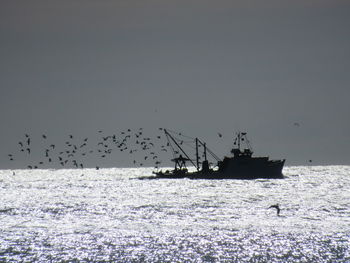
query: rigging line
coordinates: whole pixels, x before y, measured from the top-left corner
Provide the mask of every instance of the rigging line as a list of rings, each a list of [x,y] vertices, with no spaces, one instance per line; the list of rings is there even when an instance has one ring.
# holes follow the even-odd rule
[[[169,131],[178,135],[181,136],[194,140],[195,140],[195,138],[185,135],[184,136],[181,132],[181,134],[175,131],[167,129],[167,131]]]
[[[166,133],[166,137],[168,144],[169,145],[172,152],[173,157],[175,158],[175,152],[174,147],[173,147],[169,137]]]
[[[167,132],[167,130],[165,130],[165,132],[168,136],[169,135],[170,138],[181,152],[189,159],[192,164],[196,167],[195,163],[191,160],[187,154],[177,142],[172,136],[172,135]]]
[[[206,146],[207,153],[208,151],[209,153],[212,157],[218,161],[222,160],[215,154]],[[198,138],[198,142],[203,146],[204,146],[204,143],[200,140]]]
[[[246,142],[249,149],[252,150],[252,147],[250,142],[245,135]]]
[[[221,159],[217,156],[209,149],[207,147],[207,150],[212,157],[215,157],[213,158],[217,160],[215,161],[221,161]]]
[[[176,139],[177,141],[182,141],[185,142],[185,140],[183,140],[183,139],[175,136],[172,136],[173,138]],[[192,143],[195,142],[195,140],[191,139],[191,141],[186,141],[186,142],[192,142]]]

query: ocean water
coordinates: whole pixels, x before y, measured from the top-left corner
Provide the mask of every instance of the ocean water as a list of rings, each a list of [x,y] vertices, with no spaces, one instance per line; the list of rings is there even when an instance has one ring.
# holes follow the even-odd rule
[[[151,169],[118,169],[34,170],[4,170],[0,170],[0,262],[208,262],[350,262],[350,166],[301,166],[297,167],[287,167],[283,170],[287,178],[280,180],[199,180],[181,179],[141,180],[140,177],[151,175]],[[282,207],[278,217],[275,209],[267,207],[277,203]]]

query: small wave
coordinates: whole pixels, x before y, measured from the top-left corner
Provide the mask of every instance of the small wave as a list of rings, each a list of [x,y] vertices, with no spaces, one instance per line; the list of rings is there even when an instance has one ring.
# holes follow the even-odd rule
[[[319,218],[305,217],[301,217],[301,218],[309,220],[317,221],[321,221],[323,220]]]

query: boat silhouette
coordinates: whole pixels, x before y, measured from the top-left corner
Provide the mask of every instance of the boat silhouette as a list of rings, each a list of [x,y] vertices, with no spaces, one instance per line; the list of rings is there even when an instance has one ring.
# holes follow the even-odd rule
[[[221,159],[210,150],[204,142],[197,138],[194,139],[195,145],[195,158],[193,159],[185,152],[182,146],[182,141],[180,141],[174,136],[167,129],[163,129],[168,141],[168,143],[173,151],[174,157],[172,160],[175,164],[174,170],[167,170],[163,172],[162,170],[153,172],[156,178],[168,178],[213,179],[254,179],[261,178],[274,179],[283,178],[282,170],[286,159],[280,160],[270,160],[269,157],[253,157],[253,152],[247,137],[247,133],[243,132],[238,132],[234,140],[234,146],[231,152],[231,156]],[[187,163],[191,163],[195,167],[195,171],[189,171],[187,167]],[[200,162],[199,148],[203,148],[203,154],[204,160]],[[216,164],[214,165],[208,161],[208,154],[216,161]]]

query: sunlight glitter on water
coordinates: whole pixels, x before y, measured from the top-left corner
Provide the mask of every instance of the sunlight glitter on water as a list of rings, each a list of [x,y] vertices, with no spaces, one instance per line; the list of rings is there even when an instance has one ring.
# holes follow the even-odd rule
[[[346,262],[350,260],[349,250],[350,232],[350,194],[348,190],[350,185],[350,166],[319,166],[317,167],[288,167],[283,171],[287,179],[279,180],[191,180],[187,179],[171,180],[139,180],[140,177],[151,175],[151,169],[126,169],[42,170],[17,170],[13,176],[12,171],[4,170],[0,171],[0,192],[2,199],[0,210],[1,229],[0,240],[0,261],[57,261],[154,262],[211,262],[234,261],[271,262]],[[276,211],[267,207],[277,203],[281,204],[281,216],[277,217]]]

